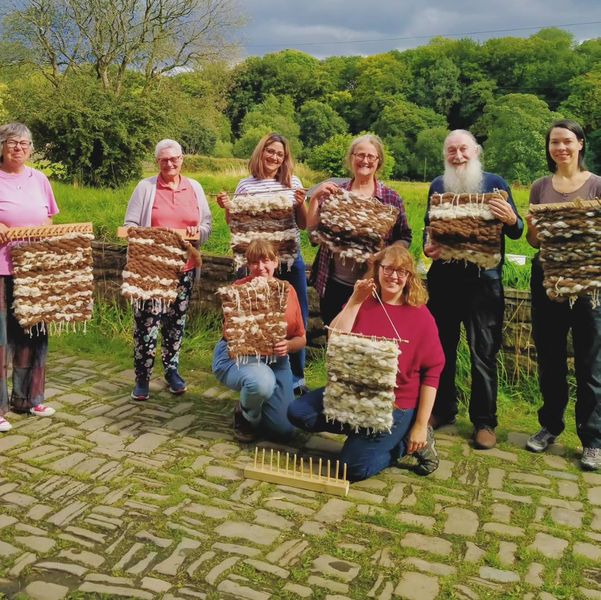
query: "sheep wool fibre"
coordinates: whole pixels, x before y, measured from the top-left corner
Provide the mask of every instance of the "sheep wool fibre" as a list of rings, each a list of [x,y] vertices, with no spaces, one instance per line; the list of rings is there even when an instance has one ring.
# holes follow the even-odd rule
[[[543,284],[549,297],[554,300],[567,298],[572,302],[580,296],[589,296],[595,308],[600,302],[601,280],[601,199],[587,200],[577,199],[571,202],[535,205],[529,207],[532,220],[538,231],[538,238],[541,242],[540,255],[544,273]]]
[[[148,300],[152,301],[157,309],[164,310],[176,300],[180,276],[187,259],[187,250],[188,244],[175,232],[163,228],[129,227],[128,232],[128,241],[127,262],[122,274],[124,278],[120,293],[138,307]]]
[[[441,259],[445,261],[464,261],[476,264],[479,268],[488,269],[496,267],[501,259],[501,247],[500,242],[503,225],[493,214],[488,204],[491,198],[500,198],[507,201],[508,195],[504,190],[497,190],[491,193],[481,194],[455,194],[451,193],[433,194],[430,199],[429,220],[430,220],[429,233],[431,241],[437,243],[441,250]]]
[[[399,209],[393,206],[387,205],[374,198],[366,198],[342,189],[328,197],[321,206],[319,227],[312,233],[314,241],[325,246],[332,252],[339,255],[342,260],[348,258],[360,263],[366,262],[370,256],[382,248],[384,240],[396,222],[399,214]]]
[[[230,358],[240,361],[249,356],[264,357],[274,357],[274,344],[286,338],[287,332],[287,323],[285,317],[289,291],[289,283],[276,278],[256,277],[245,283],[221,287],[216,292],[221,299],[224,317],[224,336],[228,344],[228,351]]]
[[[93,279],[93,261],[91,243],[94,235],[86,233],[69,233],[37,242],[19,244],[12,247],[11,251],[14,273],[14,314],[22,328],[31,335],[41,332],[59,333],[65,329],[77,331],[77,324],[84,324],[92,318],[94,284]]]
[[[269,241],[273,244],[279,256],[281,263],[291,267],[298,255],[298,231],[295,220],[293,202],[288,193],[279,192],[275,193],[251,194],[238,195],[233,197],[229,211],[230,218],[229,223],[231,234],[231,246],[234,257],[236,270],[245,264],[245,252],[250,242],[257,239]]]
[[[328,380],[324,396],[324,415],[328,421],[335,421],[346,424],[355,429],[363,428],[373,432],[390,432],[393,424],[393,409],[395,401],[395,388],[400,350],[395,340],[384,338],[378,338],[330,330],[326,356]]]

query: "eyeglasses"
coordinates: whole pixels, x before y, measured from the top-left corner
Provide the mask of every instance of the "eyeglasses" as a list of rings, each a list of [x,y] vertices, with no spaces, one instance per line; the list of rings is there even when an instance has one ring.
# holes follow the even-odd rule
[[[361,161],[366,161],[369,163],[373,163],[379,160],[379,156],[371,154],[361,153],[353,153],[353,157],[354,156]]]
[[[5,141],[5,145],[10,149],[14,149],[18,146],[19,146],[24,150],[28,149],[31,145],[31,142],[27,140],[23,140],[19,141],[11,139]]]
[[[271,157],[276,157],[283,160],[285,157],[285,153],[281,151],[278,151],[272,148],[265,148],[264,150],[265,154],[266,154]]]
[[[396,274],[398,278],[403,278],[409,276],[409,271],[403,268],[394,268],[390,266],[380,264],[380,267],[383,271],[386,276],[391,276],[394,274]]]
[[[167,164],[171,163],[176,164],[182,159],[182,156],[176,156],[178,157],[173,157],[157,159],[160,164]]]

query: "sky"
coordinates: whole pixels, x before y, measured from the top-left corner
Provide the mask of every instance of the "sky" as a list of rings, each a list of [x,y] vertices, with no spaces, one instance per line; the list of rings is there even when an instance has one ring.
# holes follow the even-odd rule
[[[240,7],[248,22],[240,31],[242,56],[261,55],[288,48],[298,49],[320,58],[335,55],[371,55],[395,49],[402,50],[427,44],[430,38],[441,35],[450,39],[469,38],[481,41],[491,38],[508,36],[529,37],[543,27],[552,26],[564,29],[572,33],[577,41],[601,37],[601,0],[335,0],[240,0]]]

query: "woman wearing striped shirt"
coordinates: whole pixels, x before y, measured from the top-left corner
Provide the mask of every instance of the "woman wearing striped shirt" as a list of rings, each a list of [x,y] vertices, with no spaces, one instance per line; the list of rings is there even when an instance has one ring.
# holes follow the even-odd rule
[[[299,178],[293,175],[293,161],[288,140],[279,134],[271,133],[262,138],[255,148],[249,161],[249,169],[251,176],[243,179],[239,182],[234,195],[287,192],[293,204],[297,230],[298,254],[290,269],[281,266],[277,277],[291,283],[297,294],[305,327],[307,323],[308,309],[306,267],[300,249],[300,230],[307,227],[307,208],[305,204],[305,191]],[[302,393],[306,390],[304,378],[305,352],[304,349],[290,355],[295,393]],[[226,212],[226,220],[229,220],[228,212],[231,201],[227,192],[220,192],[217,197],[217,202]]]

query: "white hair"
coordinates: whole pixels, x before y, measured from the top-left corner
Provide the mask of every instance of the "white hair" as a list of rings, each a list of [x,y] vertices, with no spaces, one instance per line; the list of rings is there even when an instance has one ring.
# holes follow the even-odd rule
[[[445,156],[445,152],[449,139],[459,134],[464,135],[470,139],[473,143],[477,151],[479,157],[482,153],[482,148],[475,137],[470,131],[463,129],[457,129],[450,132],[445,139],[443,145],[443,157]]]
[[[182,147],[177,141],[169,139],[163,139],[156,144],[155,151],[155,159],[157,159],[161,151],[168,148],[174,148],[179,155],[183,155]]]

